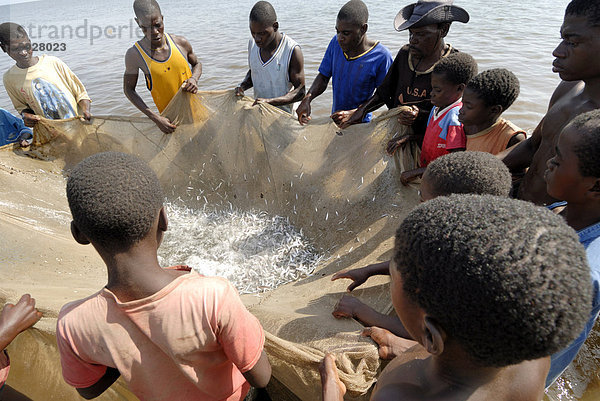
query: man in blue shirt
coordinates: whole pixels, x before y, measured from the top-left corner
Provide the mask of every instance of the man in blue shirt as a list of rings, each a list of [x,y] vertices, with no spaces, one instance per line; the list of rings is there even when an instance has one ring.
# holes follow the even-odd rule
[[[24,147],[29,146],[33,138],[33,133],[32,129],[25,126],[23,120],[16,117],[7,111],[0,108],[0,147],[4,146],[11,143],[19,142]]]
[[[378,42],[368,39],[366,34],[368,27],[368,11],[366,5],[360,0],[351,0],[342,7],[338,14],[336,24],[337,35],[330,42],[319,68],[319,73],[297,109],[298,121],[303,125],[307,124],[310,119],[311,109],[310,104],[312,100],[324,92],[331,78],[333,89],[333,104],[331,117],[338,126],[348,119],[356,108],[371,97],[374,91],[381,83],[385,77],[393,59],[389,50]],[[371,121],[371,113],[364,116],[363,122]]]

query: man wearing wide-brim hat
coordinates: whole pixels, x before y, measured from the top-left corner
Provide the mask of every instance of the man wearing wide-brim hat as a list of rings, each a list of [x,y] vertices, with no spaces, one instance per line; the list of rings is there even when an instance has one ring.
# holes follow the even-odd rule
[[[385,103],[390,109],[398,106],[405,105],[412,106],[412,110],[400,114],[399,119],[400,124],[413,126],[415,137],[411,138],[417,141],[420,147],[425,132],[428,116],[432,108],[430,100],[431,82],[431,73],[436,63],[442,58],[458,51],[444,41],[452,22],[456,21],[465,23],[469,21],[469,14],[462,8],[453,5],[453,0],[421,0],[405,7],[397,14],[393,24],[397,31],[409,30],[409,43],[401,48],[381,85],[377,89],[374,95],[365,103],[359,107],[344,126],[361,122],[363,114],[375,110]]]

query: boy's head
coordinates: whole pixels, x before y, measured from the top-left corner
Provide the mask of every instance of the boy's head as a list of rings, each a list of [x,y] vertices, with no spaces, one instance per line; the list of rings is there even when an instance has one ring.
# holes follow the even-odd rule
[[[520,90],[520,86],[518,78],[510,71],[502,68],[498,68],[485,71],[477,75],[467,83],[462,102],[463,104],[459,114],[459,120],[465,125],[478,126],[496,122],[502,113],[508,109],[518,97]]]
[[[592,298],[592,289],[585,251],[576,234],[560,217],[545,209],[523,201],[486,195],[452,195],[434,199],[415,208],[402,223],[396,234],[394,257],[390,265],[392,299],[397,313],[411,336],[435,356],[449,356],[467,354],[473,362],[481,366],[501,367],[547,356],[565,347],[580,333],[589,317]]]
[[[596,0],[573,0],[567,6],[563,23],[561,27],[561,34],[562,40],[553,52],[555,59],[553,63],[553,71],[559,74],[561,80],[570,81],[596,79],[600,76],[600,3]]]
[[[465,151],[451,153],[437,158],[429,164],[423,176],[420,190],[422,202],[441,196],[446,196],[452,194],[486,194],[504,197],[508,197],[512,186],[512,180],[510,172],[503,162],[491,154],[484,152]]]
[[[477,74],[477,64],[473,57],[466,53],[458,52],[441,59],[435,66],[431,78],[432,89],[431,92],[431,103],[436,106],[442,109],[457,101],[461,98],[467,82]]]
[[[19,65],[26,64],[31,59],[33,52],[30,40],[26,31],[22,26],[15,23],[8,22],[0,24],[0,46],[4,52],[8,54]]]
[[[258,48],[268,47],[275,40],[278,29],[277,15],[272,5],[266,1],[258,1],[253,7],[250,13],[249,19],[249,23],[251,34]]]
[[[548,194],[557,199],[575,203],[579,203],[591,201],[600,201],[600,151],[600,110],[597,109],[575,117],[563,130],[560,135],[555,149],[556,155],[547,162],[547,169],[544,176],[546,181]]]
[[[156,175],[145,162],[131,155],[115,152],[106,152],[93,155],[80,162],[73,170],[67,182],[67,196],[70,209],[73,217],[72,230],[77,240],[82,243],[88,241],[110,252],[125,251],[148,235],[156,222],[163,204],[163,193]],[[77,233],[83,234],[83,239]]]
[[[159,5],[156,0],[135,0],[133,6],[134,12],[136,16],[135,20],[142,31],[146,39],[150,41],[153,47],[162,44],[164,32],[164,19]]]
[[[368,28],[368,10],[366,4],[360,0],[351,0],[344,5],[340,10],[337,16],[336,25],[337,39],[340,46],[345,53],[351,52],[357,48],[363,40]]]

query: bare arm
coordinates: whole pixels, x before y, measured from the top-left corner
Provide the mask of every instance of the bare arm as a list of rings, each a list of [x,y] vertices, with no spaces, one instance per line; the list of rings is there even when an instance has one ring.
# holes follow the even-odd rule
[[[264,100],[274,106],[280,106],[296,102],[304,98],[305,92],[304,61],[303,54],[299,46],[296,46],[293,51],[289,68],[289,77],[290,81],[294,87],[294,89],[280,97]]]
[[[507,166],[511,172],[519,171],[529,167],[532,160],[541,142],[541,132],[544,120],[543,118],[534,131],[531,137],[519,143],[515,146],[500,154],[500,157],[504,156],[502,160]]]
[[[35,300],[28,294],[24,294],[16,304],[6,304],[0,313],[0,351],[4,350],[15,338],[19,334],[35,324],[43,315],[35,307]]]
[[[381,107],[383,104],[384,106],[384,102],[378,95],[376,91],[371,98],[362,106],[364,110],[364,114],[374,111]]]
[[[498,155],[508,167],[511,172],[517,172],[529,167],[533,158],[539,147],[542,139],[542,134],[545,117],[544,117],[535,129],[530,137],[522,141],[512,148]],[[549,103],[548,111],[553,107],[555,103],[563,97],[567,93],[576,86],[580,84],[580,81],[570,82],[566,82],[562,81],[558,86],[554,92]]]
[[[311,87],[298,107],[296,111],[300,124],[304,125],[308,123],[310,119],[311,109],[310,104],[313,99],[317,97],[325,91],[327,87],[330,77],[326,77],[320,73],[319,73],[315,79]]]
[[[21,116],[24,122],[25,126],[30,127],[34,127],[40,119],[40,116],[36,115],[34,111],[29,108],[27,108],[20,111]]]
[[[525,140],[526,140],[526,136],[524,133],[520,132],[512,136],[509,141],[507,145],[507,149]]]
[[[348,295],[344,295],[334,307],[333,316],[337,318],[352,318],[358,321],[365,326],[369,327],[372,326],[384,328],[396,335],[408,339],[412,339],[400,320],[397,316],[389,316],[378,312],[355,297]]]
[[[350,125],[357,124],[362,122],[366,114],[375,110],[381,107],[384,103],[378,95],[376,91],[371,98],[366,102],[358,107],[353,114],[345,124],[340,127],[344,128]]]
[[[78,102],[78,104],[81,108],[82,109],[83,117],[85,120],[90,121],[91,117],[91,101],[88,99],[83,99]]]
[[[248,89],[252,88],[253,86],[252,78],[251,74],[251,70],[248,70],[248,71],[244,79],[235,89],[235,94],[238,96],[244,96],[244,92]]]
[[[186,38],[179,36],[171,35],[171,36],[179,47],[187,54],[187,60],[191,66],[192,76],[187,80],[183,82],[182,87],[183,90],[192,93],[197,93],[198,89],[198,82],[202,74],[202,65],[199,61],[198,58],[194,52],[190,42]]]
[[[346,391],[346,387],[340,380],[335,362],[336,360],[334,354],[326,354],[319,367],[319,372],[321,377],[322,391],[322,401],[343,401]]]
[[[269,382],[271,377],[271,367],[266,354],[263,350],[258,361],[253,368],[242,374],[250,384],[252,386],[256,388],[265,388]]]
[[[411,182],[418,178],[422,177],[426,169],[425,167],[421,167],[416,169],[405,171],[401,174],[400,180],[403,185],[407,185]]]
[[[104,376],[100,380],[91,386],[86,388],[76,388],[77,392],[84,398],[89,400],[97,397],[101,395],[105,391],[120,377],[120,373],[117,369],[108,367]]]
[[[348,286],[347,291],[350,292],[355,288],[366,282],[369,277],[376,275],[389,275],[389,261],[381,262],[382,263],[371,264],[361,268],[353,269],[336,273],[332,276],[331,280],[334,281],[342,278],[346,278],[354,281]]]
[[[163,133],[172,133],[176,127],[166,118],[161,116],[150,109],[136,91],[136,87],[138,78],[138,72],[141,68],[140,61],[140,56],[136,49],[132,47],[127,52],[125,56],[125,63],[126,67],[123,79],[123,89],[126,96],[132,103],[137,108],[155,123]]]

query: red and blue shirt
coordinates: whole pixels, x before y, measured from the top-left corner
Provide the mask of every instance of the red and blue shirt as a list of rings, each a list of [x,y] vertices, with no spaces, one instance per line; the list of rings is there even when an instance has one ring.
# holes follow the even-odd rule
[[[462,105],[461,98],[454,103],[441,110],[437,107],[433,108],[430,113],[423,142],[420,160],[421,167],[426,167],[430,162],[454,149],[462,149],[466,148],[466,136],[462,125],[458,119],[458,114]]]

